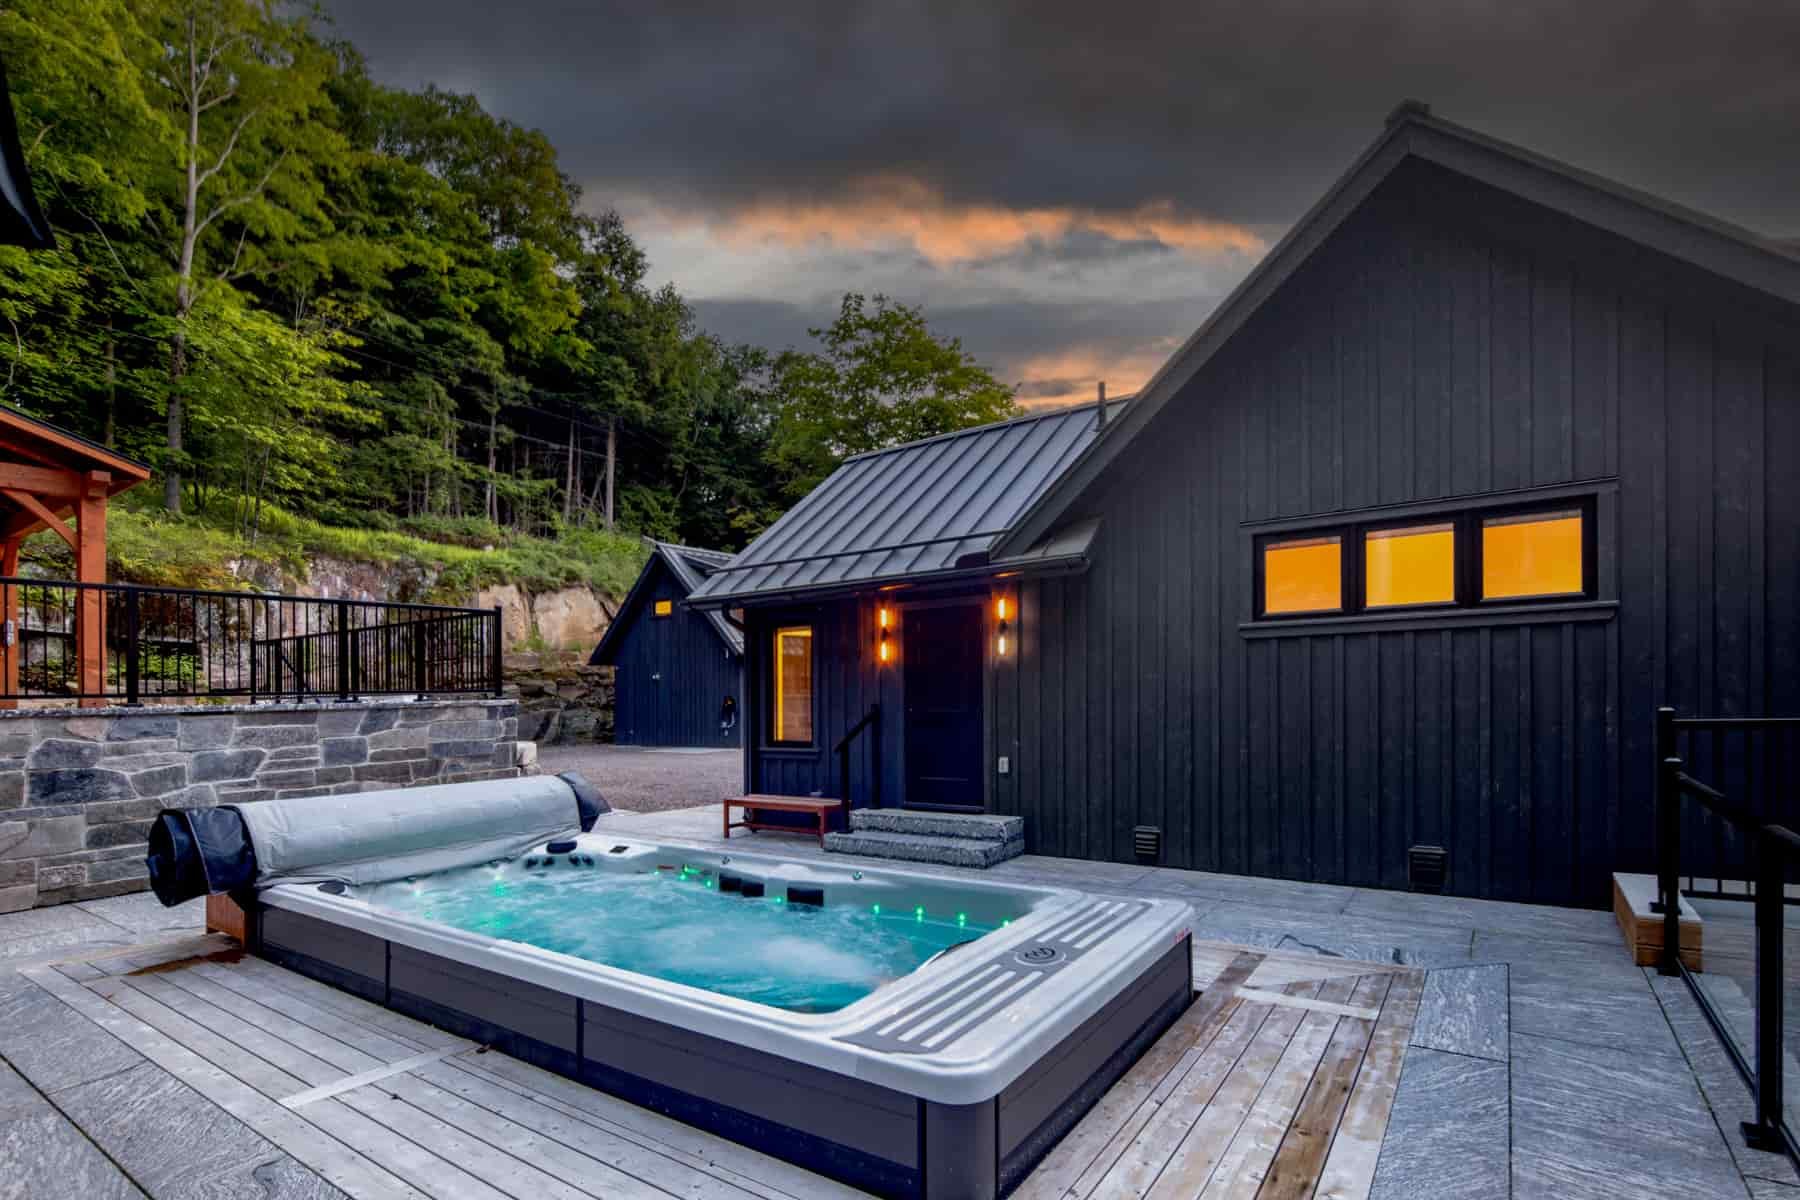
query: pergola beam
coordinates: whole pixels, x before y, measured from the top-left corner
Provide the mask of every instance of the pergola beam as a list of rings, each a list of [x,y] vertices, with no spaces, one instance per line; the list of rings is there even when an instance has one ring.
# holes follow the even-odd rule
[[[72,470],[32,466],[21,463],[0,461],[0,488],[15,489],[31,493],[39,497],[71,501],[83,494],[87,482],[82,473]]]
[[[32,520],[26,523],[24,529],[18,530],[19,534],[41,522],[46,527],[58,533],[79,556],[80,549],[76,532],[70,530],[68,526],[33,493],[16,488],[0,486],[0,494],[19,506]],[[14,537],[13,527],[19,524],[19,519],[8,522],[6,533]]]

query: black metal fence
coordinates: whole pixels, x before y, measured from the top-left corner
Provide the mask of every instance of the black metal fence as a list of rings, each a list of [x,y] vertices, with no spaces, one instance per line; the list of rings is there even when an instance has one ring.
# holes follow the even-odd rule
[[[1756,1148],[1787,1153],[1800,1164],[1800,1081],[1789,1077],[1788,1062],[1800,1041],[1788,1042],[1788,1030],[1800,1031],[1800,996],[1789,996],[1786,911],[1800,867],[1800,834],[1772,819],[1781,803],[1793,803],[1791,762],[1800,718],[1679,718],[1673,708],[1660,708],[1656,715],[1656,803],[1659,911],[1663,920],[1662,975],[1682,976],[1756,1096],[1756,1119],[1743,1125],[1745,1140]],[[1680,898],[1684,891],[1691,896],[1736,900],[1752,905],[1754,960],[1747,992],[1703,945],[1703,972],[1691,971],[1680,954]],[[1703,770],[1719,782],[1733,778],[1743,790],[1733,795],[1698,778],[1692,771]],[[1697,878],[1692,865],[1698,858],[1714,876]]]
[[[158,698],[347,699],[368,695],[501,693],[501,610],[128,585],[0,577],[0,700],[100,700],[131,705]]]

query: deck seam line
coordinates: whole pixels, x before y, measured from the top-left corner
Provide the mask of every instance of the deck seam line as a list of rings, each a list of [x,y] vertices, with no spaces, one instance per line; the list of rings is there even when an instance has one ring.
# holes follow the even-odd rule
[[[174,973],[154,977],[172,989],[275,1042],[333,1072],[343,1073],[344,1069],[315,1050],[310,1049],[280,1032],[236,1012],[188,986]],[[276,1016],[327,1038],[331,1035],[306,1025],[298,1020],[229,989],[218,987],[224,992]],[[337,1038],[340,1045],[370,1058],[377,1058]],[[257,1052],[258,1056],[290,1074],[294,1072],[275,1063],[265,1055]],[[132,990],[156,997],[137,984],[131,983]],[[212,982],[203,975],[196,975],[204,982]]]
[[[486,1136],[433,1111],[409,1096],[388,1092],[389,1099],[407,1107],[427,1120],[454,1130],[498,1155],[510,1158],[534,1172],[576,1193],[602,1200],[605,1194],[568,1180],[548,1170],[538,1162],[523,1158]],[[464,1171],[481,1180],[489,1187],[516,1200],[531,1200],[532,1193],[522,1195],[513,1189],[525,1181],[508,1181],[507,1187],[477,1174],[467,1166],[462,1166]],[[362,1111],[382,1126],[416,1144],[417,1140],[401,1132],[380,1117],[359,1107],[356,1111]],[[650,1181],[636,1180],[653,1191],[672,1196],[666,1189]],[[585,1157],[592,1158],[577,1147],[568,1147]],[[421,1146],[435,1157],[443,1157],[428,1147]],[[485,1106],[469,1102],[471,1106],[486,1111]],[[421,1081],[430,1086],[430,1081]],[[535,1131],[526,1131],[536,1136]]]
[[[363,1182],[383,1183],[391,1180],[395,1194],[421,1196],[420,1191],[359,1150],[331,1139],[351,1161],[352,1167],[315,1165],[310,1147],[301,1152],[275,1128],[270,1118],[277,1112],[303,1124],[315,1133],[324,1133],[301,1116],[284,1110],[261,1090],[236,1077],[205,1056],[88,987],[66,978],[46,965],[20,972],[59,999],[66,1006],[118,1039],[119,1035],[86,1010],[93,1005],[110,1011],[112,1021],[132,1025],[140,1040],[129,1043],[145,1060],[327,1182],[352,1195],[357,1188],[346,1176],[364,1174]],[[243,1113],[214,1094],[217,1087],[202,1087],[195,1077],[194,1065],[202,1066],[201,1074],[215,1074],[243,1089],[245,1097],[270,1103],[272,1111],[267,1113]],[[55,976],[55,982],[47,984],[39,975]]]
[[[545,1107],[566,1117],[591,1127],[752,1194],[773,1193],[769,1200],[779,1197],[802,1200],[801,1194],[780,1185],[749,1176],[729,1165],[707,1158],[702,1154],[659,1140],[654,1134],[580,1107],[551,1093],[537,1091],[522,1082],[491,1070],[470,1056],[445,1061],[446,1066]],[[649,1109],[641,1110],[664,1120],[669,1119]]]
[[[0,1061],[37,1094],[52,1111],[72,1128],[77,1135],[118,1171],[122,1178],[143,1197],[148,1198],[152,1193],[137,1177],[69,1113],[58,1104],[51,1093],[44,1090],[39,1084],[0,1053]],[[139,1061],[124,1070],[134,1070],[151,1061],[140,1055]],[[122,1072],[115,1072],[100,1078],[109,1078]],[[109,1036],[111,1031],[101,1030]],[[85,1014],[77,1014],[86,1019]]]
[[[279,1101],[284,1107],[293,1110],[321,1099],[329,1098],[396,1075],[406,1073],[440,1059],[464,1052],[461,1048],[446,1047],[433,1051],[429,1051],[375,1068],[300,1092]]]
[[[421,1085],[479,1112],[522,1129],[533,1138],[556,1143],[605,1171],[618,1174],[656,1192],[673,1198],[680,1195],[659,1182],[640,1178],[578,1145],[564,1142],[512,1119],[478,1100],[457,1092],[422,1076],[414,1076],[415,1081]],[[413,1096],[391,1093],[394,1098],[427,1116],[482,1142],[497,1152],[517,1158],[513,1151],[439,1112],[433,1110]],[[521,1159],[546,1176],[578,1191],[597,1197],[604,1197],[607,1193],[594,1191],[587,1185],[566,1178],[548,1169],[541,1159],[536,1161]]]
[[[1379,1010],[1291,995],[1281,992],[1252,987],[1242,987],[1237,990],[1237,996],[1280,1007],[1286,1007],[1329,1015],[1374,1021],[1379,1015]],[[1357,978],[1357,976],[1346,975],[1333,978]]]

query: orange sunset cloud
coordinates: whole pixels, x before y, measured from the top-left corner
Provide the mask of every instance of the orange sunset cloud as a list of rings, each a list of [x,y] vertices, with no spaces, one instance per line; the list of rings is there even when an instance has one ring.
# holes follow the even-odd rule
[[[1120,398],[1136,391],[1147,382],[1179,342],[1178,337],[1154,344],[1113,351],[1097,347],[1074,348],[1026,360],[1017,367],[1009,381],[1019,384],[1018,401],[1025,409],[1053,408],[1095,400],[1099,381],[1106,382],[1109,398]]]
[[[700,228],[726,244],[768,243],[794,247],[823,242],[839,248],[864,249],[908,244],[929,261],[939,265],[986,259],[1036,240],[1051,241],[1079,232],[1092,232],[1120,241],[1154,241],[1189,254],[1262,252],[1264,239],[1243,226],[1180,214],[1169,201],[1157,201],[1122,211],[1061,207],[1012,208],[990,203],[954,204],[930,185],[908,177],[886,175],[862,181],[844,199],[756,201],[722,215],[657,213],[661,221],[678,228]]]

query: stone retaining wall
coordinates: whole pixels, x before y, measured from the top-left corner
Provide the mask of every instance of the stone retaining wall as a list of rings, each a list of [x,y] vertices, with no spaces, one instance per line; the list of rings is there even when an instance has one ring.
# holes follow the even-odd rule
[[[511,777],[519,774],[517,701],[461,699],[416,702],[399,700],[328,704],[284,704],[0,712],[0,912],[146,889],[145,839],[159,809],[362,791],[411,785]]]

